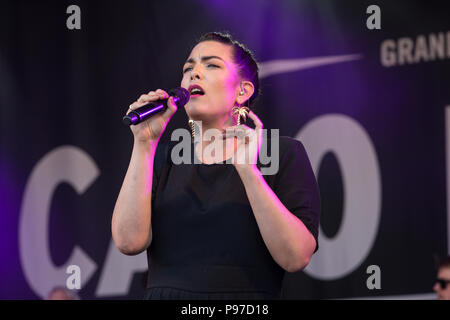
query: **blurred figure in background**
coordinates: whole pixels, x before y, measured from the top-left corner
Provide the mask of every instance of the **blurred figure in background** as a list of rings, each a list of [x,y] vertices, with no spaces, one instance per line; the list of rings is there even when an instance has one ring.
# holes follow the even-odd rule
[[[437,276],[436,281],[433,287],[433,289],[437,294],[439,300],[450,300],[450,256],[437,260]]]
[[[56,287],[52,289],[47,298],[47,300],[80,300],[80,299],[76,293],[73,293],[66,289],[62,287]]]

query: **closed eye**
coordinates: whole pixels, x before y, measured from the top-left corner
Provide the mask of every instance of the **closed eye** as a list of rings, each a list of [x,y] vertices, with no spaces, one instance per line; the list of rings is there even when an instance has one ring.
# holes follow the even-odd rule
[[[220,67],[214,64],[208,64],[207,67],[210,68],[220,68]],[[185,73],[192,70],[194,68],[190,67],[188,67],[184,69],[183,72],[184,73]]]

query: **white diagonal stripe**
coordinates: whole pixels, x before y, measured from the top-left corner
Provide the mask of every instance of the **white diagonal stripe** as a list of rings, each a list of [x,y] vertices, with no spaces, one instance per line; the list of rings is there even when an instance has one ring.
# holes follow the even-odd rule
[[[353,297],[341,299],[335,299],[338,300],[437,300],[437,294],[435,293],[422,293],[418,294],[399,295],[385,296],[381,296],[359,297]]]
[[[259,76],[261,79],[276,74],[292,72],[304,69],[328,65],[342,62],[346,62],[360,59],[364,56],[360,54],[350,54],[348,55],[329,56],[321,57],[304,58],[294,59],[274,60],[263,62],[259,64]]]

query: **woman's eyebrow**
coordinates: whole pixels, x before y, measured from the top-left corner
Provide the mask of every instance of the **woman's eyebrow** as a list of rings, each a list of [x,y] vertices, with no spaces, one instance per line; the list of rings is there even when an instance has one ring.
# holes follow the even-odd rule
[[[202,62],[205,61],[212,59],[219,59],[223,61],[224,61],[221,57],[217,56],[205,56],[201,57],[201,59]],[[190,63],[195,63],[195,60],[193,58],[189,58],[185,63],[185,64]]]

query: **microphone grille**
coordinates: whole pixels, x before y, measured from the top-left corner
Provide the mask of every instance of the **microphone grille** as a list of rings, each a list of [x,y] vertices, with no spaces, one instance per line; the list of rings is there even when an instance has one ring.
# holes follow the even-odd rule
[[[169,90],[168,94],[171,96],[177,97],[179,98],[179,102],[177,104],[178,107],[182,107],[188,102],[190,98],[190,95],[187,89],[181,87],[177,87],[170,90]]]

